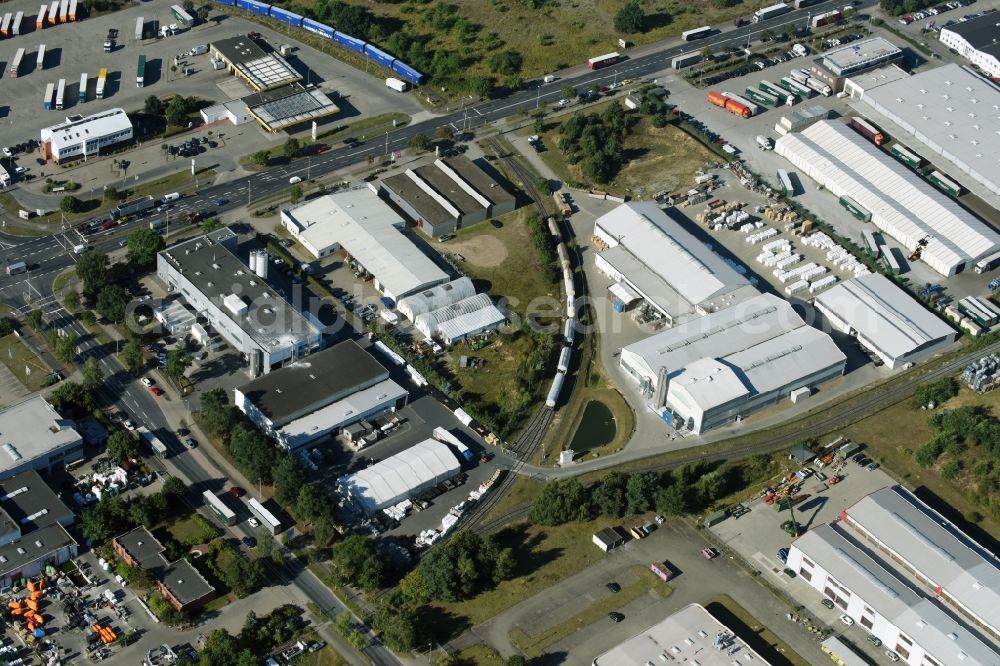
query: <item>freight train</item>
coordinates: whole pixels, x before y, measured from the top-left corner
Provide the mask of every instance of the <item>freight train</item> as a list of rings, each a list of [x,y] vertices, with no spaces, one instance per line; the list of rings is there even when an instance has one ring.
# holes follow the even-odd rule
[[[556,218],[551,216],[547,219],[549,231],[551,235],[557,243],[557,252],[563,277],[564,287],[566,294],[566,314],[563,337],[563,346],[560,353],[556,374],[553,379],[546,397],[546,406],[550,409],[555,409],[570,367],[576,328],[576,295],[572,267],[566,244],[562,239]]]
[[[256,15],[268,17],[296,28],[304,29],[360,54],[389,70],[415,86],[423,83],[426,78],[423,74],[390,54],[363,40],[351,36],[334,28],[298,14],[257,0],[212,0],[218,4],[235,7]]]

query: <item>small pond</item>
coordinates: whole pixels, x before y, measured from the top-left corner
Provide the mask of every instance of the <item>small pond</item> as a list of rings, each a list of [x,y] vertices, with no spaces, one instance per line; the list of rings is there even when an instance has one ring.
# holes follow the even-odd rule
[[[585,406],[581,420],[575,432],[570,446],[578,455],[606,445],[614,440],[617,430],[617,425],[611,409],[604,403],[597,400],[589,400]]]

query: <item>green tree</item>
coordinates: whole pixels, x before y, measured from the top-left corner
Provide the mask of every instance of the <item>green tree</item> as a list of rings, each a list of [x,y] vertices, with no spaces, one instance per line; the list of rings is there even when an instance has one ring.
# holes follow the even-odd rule
[[[933,401],[938,406],[958,394],[958,383],[953,377],[945,377],[929,383],[923,384],[918,387],[911,403],[914,408],[924,407]]]
[[[712,50],[708,47],[703,47],[700,51],[700,56],[703,61],[707,61],[711,59],[712,55]]]
[[[426,135],[422,133],[417,133],[409,141],[408,145],[411,149],[422,152],[427,150],[430,146],[430,142]]]
[[[775,35],[773,31],[769,29],[765,29],[765,30],[761,32],[761,41],[765,42],[769,42],[773,40]]]
[[[140,227],[129,235],[127,243],[127,253],[128,261],[134,266],[141,269],[155,265],[157,253],[165,248],[165,242],[163,238],[147,227]]]
[[[294,137],[289,139],[282,145],[282,152],[284,156],[290,159],[297,157],[302,152],[302,146],[300,141]]]
[[[72,363],[75,359],[76,355],[76,343],[74,338],[69,335],[57,335],[52,350],[57,359],[66,364]]]
[[[238,421],[234,406],[230,405],[227,392],[224,388],[218,387],[202,394],[200,412],[205,430],[211,435],[221,437],[227,437],[236,425]]]
[[[273,475],[275,487],[275,497],[280,504],[289,507],[295,507],[301,488],[308,482],[303,466],[294,455],[284,455],[274,470]]]
[[[560,92],[562,99],[573,99],[577,94],[577,88],[571,85],[566,85],[561,88]]]
[[[114,430],[108,437],[106,445],[106,452],[113,460],[122,461],[126,459],[137,455],[136,439],[132,434],[122,430]]]
[[[303,196],[303,191],[300,185],[296,184],[289,188],[289,198],[292,203],[295,203],[301,200]]]
[[[521,655],[513,655],[510,657],[508,657],[505,663],[505,666],[528,666],[528,663],[525,657]]]
[[[653,508],[655,496],[659,486],[659,476],[653,472],[638,472],[629,476],[626,486],[626,500],[628,513],[633,514],[643,513]]]
[[[201,231],[204,235],[220,229],[224,226],[218,217],[212,217],[203,221],[201,225]]]
[[[417,645],[419,635],[417,629],[419,620],[416,612],[411,609],[394,604],[389,601],[381,601],[371,618],[372,627],[379,633],[380,637],[388,647],[397,652],[409,652]]]
[[[189,13],[194,12],[195,6],[193,0],[183,0],[182,6],[185,11]]]
[[[466,85],[471,94],[475,95],[481,98],[491,98],[495,91],[495,81],[492,77],[486,76],[471,76],[466,79]]]
[[[438,127],[435,131],[435,138],[440,141],[450,141],[454,139],[454,133],[451,127],[445,125]]]
[[[103,200],[109,203],[118,202],[122,200],[122,196],[120,192],[115,187],[111,186],[106,186],[103,192]]]
[[[70,195],[63,197],[60,201],[60,210],[65,213],[75,213],[81,210],[82,206],[82,202],[77,197]]]
[[[268,150],[261,150],[253,153],[250,157],[251,161],[256,165],[260,167],[266,167],[268,164],[270,155]]]
[[[324,494],[320,488],[314,485],[304,484],[299,490],[296,498],[294,510],[298,517],[305,520],[313,520],[326,514],[330,501]]]
[[[619,472],[610,472],[604,476],[600,483],[591,494],[591,502],[594,510],[602,515],[613,517],[620,517],[624,515],[626,508],[626,476]]]
[[[278,452],[264,434],[259,430],[240,422],[233,428],[229,438],[228,450],[246,476],[252,480],[257,479],[264,483],[271,483],[273,479],[273,473],[279,462]]]
[[[367,592],[373,592],[379,589],[384,581],[386,565],[384,559],[374,545],[372,541],[360,535],[351,535],[332,547],[330,563],[332,573],[337,580],[343,583],[356,582]]]
[[[185,124],[189,110],[189,106],[187,100],[179,94],[175,94],[166,107],[164,114],[169,125],[176,126],[180,126]]]
[[[655,498],[655,506],[657,511],[665,515],[678,516],[684,515],[688,510],[688,503],[683,489],[679,483],[675,482],[670,485],[657,491]]]
[[[96,309],[99,314],[107,320],[114,323],[120,323],[124,321],[126,309],[131,298],[130,292],[119,286],[110,284],[104,286],[99,292],[96,303]]]
[[[163,102],[155,95],[151,95],[146,98],[144,106],[144,110],[146,114],[157,116],[163,116],[164,108]]]
[[[168,353],[166,362],[164,366],[164,373],[175,382],[180,381],[192,361],[191,355],[182,349],[173,349]]]
[[[27,315],[26,319],[29,327],[36,331],[41,331],[44,324],[43,315],[40,309],[32,309]]]
[[[55,406],[69,410],[75,415],[86,416],[92,414],[96,406],[92,392],[87,389],[81,384],[69,381],[60,384],[50,396],[49,401]]]
[[[631,0],[618,10],[614,17],[614,24],[615,30],[621,33],[631,34],[643,32],[645,20],[645,15],[641,6],[637,0]]]
[[[70,290],[63,299],[65,307],[71,312],[76,312],[79,308],[81,304],[81,298],[80,293],[75,290]]]
[[[82,368],[82,382],[85,387],[91,390],[94,390],[101,385],[104,379],[104,374],[103,370],[95,357],[91,356],[87,358]]]
[[[126,343],[121,352],[121,359],[127,370],[135,374],[141,370],[144,364],[143,350],[140,340],[136,337],[131,337]]]
[[[169,476],[164,482],[160,492],[165,496],[170,497],[178,497],[182,495],[186,487],[184,482],[178,477],[174,476]]]
[[[78,257],[75,269],[76,275],[81,281],[84,296],[90,299],[94,299],[107,284],[108,261],[106,255],[96,250],[89,250]]]
[[[488,59],[487,64],[490,69],[495,73],[505,76],[513,75],[520,71],[523,63],[523,58],[519,52],[513,49],[509,49],[504,51],[495,53]]]

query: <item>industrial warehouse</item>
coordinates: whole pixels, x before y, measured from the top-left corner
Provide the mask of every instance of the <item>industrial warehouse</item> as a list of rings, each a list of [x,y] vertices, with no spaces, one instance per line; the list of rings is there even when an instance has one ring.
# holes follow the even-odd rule
[[[641,633],[621,643],[593,660],[593,666],[645,666],[656,663],[699,664],[703,666],[731,666],[735,664],[751,664],[767,666],[769,662],[765,660],[700,604],[689,604]],[[664,659],[662,655],[669,655],[669,660]]]
[[[843,512],[843,525],[854,529],[865,539],[887,554],[896,563],[905,567],[908,573],[923,581],[927,588],[963,616],[996,639],[1000,639],[1000,618],[996,611],[1000,606],[1000,571],[996,558],[986,548],[969,537],[903,487],[897,485],[879,490],[863,498]]]
[[[914,149],[930,151],[924,157],[945,160],[957,170],[995,195],[1000,195],[1000,164],[997,159],[1000,149],[1000,117],[996,111],[1000,106],[1000,87],[956,64],[949,64],[938,68],[928,69],[907,79],[887,84],[869,92],[862,101],[865,109],[873,112],[876,121],[884,117],[912,136],[901,139],[910,143]]]
[[[102,150],[133,139],[133,126],[128,116],[123,109],[115,108],[89,116],[69,118],[64,122],[41,130],[40,135],[42,157],[61,163],[69,160],[99,156]]]
[[[347,340],[234,389],[235,405],[265,432],[286,449],[294,450],[361,420],[372,419],[389,412],[393,412],[406,404],[408,392],[389,377],[388,371],[354,341]]]
[[[246,106],[248,112],[266,131],[273,132],[284,130],[305,123],[311,122],[337,114],[341,110],[320,88],[303,86],[298,82],[280,88],[262,91],[241,99]]]
[[[185,241],[160,252],[157,257],[157,275],[169,292],[179,292],[192,309],[207,318],[209,324],[245,357],[250,376],[254,377],[320,349],[323,343],[322,331],[266,283],[268,263],[266,253],[252,254],[250,259],[255,265],[251,269],[236,256],[237,237],[230,229],[224,229]]]
[[[620,205],[595,221],[593,240],[600,250],[596,258],[596,268],[616,282],[623,283],[640,295],[665,318],[669,326],[734,304],[758,294],[757,290],[729,264],[699,241],[652,202],[631,202]]]
[[[323,257],[339,251],[372,276],[376,289],[386,297],[395,300],[450,280],[448,274],[440,268],[403,233],[407,223],[380,199],[374,189],[368,186],[360,187],[316,198],[294,207],[282,209],[280,214],[282,226],[315,257]]]
[[[284,58],[275,53],[266,51],[247,35],[240,35],[232,38],[215,41],[211,45],[212,55],[226,64],[229,70],[244,82],[256,93],[282,87],[299,81],[303,78]]]
[[[508,191],[465,156],[437,159],[433,163],[406,170],[402,173],[385,178],[380,182],[381,193],[414,221],[417,227],[433,238],[514,211],[516,200]]]
[[[361,514],[370,515],[381,509],[418,495],[438,484],[457,475],[462,470],[459,460],[446,443],[428,438],[393,456],[357,473],[338,479],[338,485],[342,495],[350,500],[352,504]]]
[[[1000,249],[1000,235],[900,163],[880,151],[865,138],[841,122],[824,120],[816,123],[799,133],[790,133],[778,138],[774,150],[835,196],[851,201],[870,215],[873,224],[899,242],[910,252],[940,274],[948,276],[974,267],[977,261]],[[888,84],[866,95],[879,94],[897,84]]]
[[[810,72],[817,78],[830,85],[835,92],[842,89],[845,77],[856,75],[881,66],[904,60],[903,50],[880,36],[833,49],[826,52],[810,68]]]
[[[942,608],[937,601],[919,593],[917,584],[892,571],[887,563],[876,559],[852,537],[850,530],[838,522],[813,528],[791,543],[786,565],[812,588],[829,599],[846,614],[909,664],[994,666],[1000,657],[994,649]],[[920,530],[902,518],[898,521],[902,529]],[[938,559],[948,559],[939,552]]]
[[[640,391],[669,425],[698,434],[713,427],[744,418],[756,410],[789,397],[796,399],[811,393],[811,387],[843,375],[847,359],[828,335],[806,324],[787,301],[770,294],[761,294],[756,297],[677,326],[625,347],[621,350],[620,365],[640,386]]]
[[[956,340],[957,332],[886,277],[876,272],[842,282],[817,296],[814,305],[837,329],[854,336],[866,348],[883,360],[886,366],[891,369],[941,351]]]

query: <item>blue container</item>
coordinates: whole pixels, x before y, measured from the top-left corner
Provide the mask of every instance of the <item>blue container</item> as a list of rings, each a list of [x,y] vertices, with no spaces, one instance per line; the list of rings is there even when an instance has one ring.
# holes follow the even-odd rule
[[[364,53],[364,49],[366,42],[360,39],[355,38],[336,30],[334,37],[334,41],[350,49],[359,53]]]
[[[235,0],[212,0],[215,2],[219,4],[221,4],[229,6],[234,6],[235,4]]]
[[[620,313],[624,311],[624,305],[621,301],[615,300],[612,302],[613,310],[616,312]]]
[[[395,59],[393,56],[370,44],[367,44],[364,49],[365,55],[380,65],[390,70]]]
[[[301,27],[314,33],[329,39],[334,39],[335,30],[331,27],[308,18],[303,18]]]
[[[388,309],[395,309],[395,303],[392,298],[386,297],[382,297],[381,300],[382,304]]]
[[[665,410],[662,415],[663,421],[669,425],[673,425],[673,421],[672,414],[668,411]]]
[[[270,5],[256,0],[242,0],[246,5],[239,5],[257,15],[268,16],[270,15]]]
[[[392,65],[392,70],[405,80],[415,85],[421,84],[425,78],[423,74],[404,63],[398,60],[396,60]]]
[[[295,27],[301,27],[303,19],[301,15],[280,8],[275,6],[270,6],[270,16],[282,22]]]
[[[44,638],[46,634],[44,629],[42,628],[36,628],[33,632],[33,636],[36,638]]]

